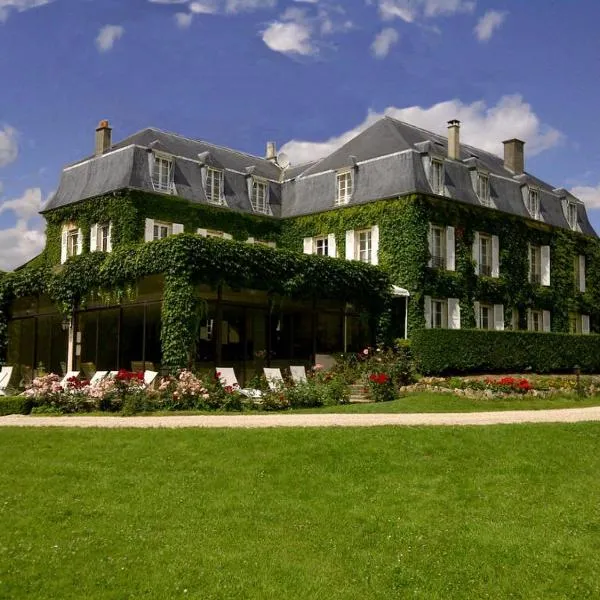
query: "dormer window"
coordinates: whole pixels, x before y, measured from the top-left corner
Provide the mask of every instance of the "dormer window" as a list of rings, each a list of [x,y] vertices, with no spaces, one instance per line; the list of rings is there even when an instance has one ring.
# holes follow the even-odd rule
[[[569,225],[572,230],[576,230],[577,226],[578,218],[578,214],[577,205],[573,202],[567,202],[566,210],[566,214],[567,220]]]
[[[436,159],[432,159],[431,164],[431,171],[430,184],[433,192],[439,195],[443,195],[444,191],[444,165],[442,161]]]
[[[353,181],[352,172],[348,170],[337,174],[336,192],[335,205],[347,204],[351,198],[353,191]]]
[[[268,201],[268,186],[267,182],[258,180],[253,177],[251,191],[251,204],[254,211],[266,214],[269,212]]]
[[[490,200],[489,179],[488,173],[477,172],[477,195],[481,203],[485,206],[491,206]]]
[[[539,220],[540,216],[540,207],[539,190],[535,188],[529,188],[528,193],[527,208],[530,215],[534,219]]]
[[[213,168],[207,167],[205,190],[206,196],[208,201],[215,204],[222,204],[223,180],[223,172]]]
[[[174,189],[174,176],[173,162],[171,158],[154,152],[151,177],[154,190],[165,193],[173,193]]]

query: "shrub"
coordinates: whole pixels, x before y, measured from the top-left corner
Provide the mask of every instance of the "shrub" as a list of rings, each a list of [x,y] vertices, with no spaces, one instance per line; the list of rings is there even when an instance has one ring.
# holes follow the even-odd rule
[[[558,372],[572,372],[577,364],[583,372],[600,372],[600,335],[574,335],[558,333],[546,333],[499,331],[430,329],[414,331],[412,338],[411,349],[417,369],[424,374],[492,372],[518,372],[530,370],[537,373]]]
[[[371,395],[371,396],[375,402],[381,402],[394,400],[396,395],[393,381],[390,375],[382,372],[378,373],[373,373],[368,376],[368,383]]]
[[[0,397],[0,416],[15,414],[29,414],[31,411],[34,403],[32,399],[24,396],[20,396],[18,397]]]

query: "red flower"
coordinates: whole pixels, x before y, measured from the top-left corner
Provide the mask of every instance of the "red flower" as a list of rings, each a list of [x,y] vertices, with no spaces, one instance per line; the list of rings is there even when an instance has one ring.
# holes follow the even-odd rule
[[[373,373],[369,376],[369,380],[373,383],[380,385],[387,383],[390,379],[388,375],[384,373]]]

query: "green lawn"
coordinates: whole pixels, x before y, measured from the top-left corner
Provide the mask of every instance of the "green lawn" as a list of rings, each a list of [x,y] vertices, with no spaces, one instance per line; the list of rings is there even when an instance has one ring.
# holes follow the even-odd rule
[[[525,425],[467,428],[410,428],[258,430],[100,430],[4,429],[0,430],[0,598],[69,599],[183,598],[222,599],[439,599],[510,598],[600,598],[600,424],[571,425]]]

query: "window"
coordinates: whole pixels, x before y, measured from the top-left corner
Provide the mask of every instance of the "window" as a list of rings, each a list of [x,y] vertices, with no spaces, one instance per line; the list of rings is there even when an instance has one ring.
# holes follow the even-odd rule
[[[251,194],[251,204],[254,211],[262,213],[268,213],[268,196],[267,198],[268,190],[267,183],[253,178]]]
[[[351,170],[337,174],[337,184],[335,204],[338,205],[347,203],[351,198],[353,191],[353,179]]]
[[[67,235],[67,258],[78,255],[79,241],[79,230],[75,228],[68,230]]]
[[[104,224],[98,225],[97,236],[97,250],[104,252],[110,252],[110,224]]]
[[[530,315],[530,325],[529,329],[532,331],[539,332],[543,331],[543,311],[537,310],[531,310]]]
[[[577,226],[578,218],[578,213],[576,204],[572,202],[567,202],[567,220],[571,229],[575,230]]]
[[[357,257],[359,261],[367,263],[371,263],[372,245],[372,232],[370,229],[368,230],[357,231]]]
[[[490,206],[489,181],[488,175],[484,173],[478,172],[477,177],[477,195],[480,201],[486,206]]]
[[[479,239],[479,274],[486,276],[492,276],[492,240],[491,236],[480,234]]]
[[[172,232],[172,225],[166,223],[154,222],[153,231],[153,240],[158,240],[163,239],[169,236]]]
[[[585,255],[579,255],[574,258],[575,292],[586,293],[586,259]]]
[[[530,246],[530,283],[541,284],[541,246]]]
[[[208,201],[217,204],[222,204],[222,172],[216,169],[207,167],[205,192]]]
[[[154,159],[152,175],[152,183],[155,191],[159,191],[168,193],[172,193],[173,189],[173,164],[171,159],[161,156],[155,154]]]
[[[527,208],[532,218],[539,219],[540,215],[540,209],[539,190],[533,188],[529,188]]]
[[[485,304],[480,304],[479,309],[479,329],[490,330],[494,329],[494,310],[493,306]]]
[[[432,225],[431,230],[432,241],[431,239],[431,265],[433,268],[444,269],[446,268],[446,243],[445,228]]]
[[[581,326],[581,319],[578,313],[569,312],[569,333],[574,334],[578,334],[582,333]]]
[[[329,247],[328,242],[328,237],[324,236],[322,237],[318,237],[314,239],[314,253],[318,255],[324,256],[328,256]]]
[[[444,165],[442,161],[436,160],[431,160],[431,180],[430,182],[433,192],[442,196],[444,192]]]
[[[447,328],[448,324],[448,320],[447,319],[448,315],[447,300],[431,299],[431,328]]]

